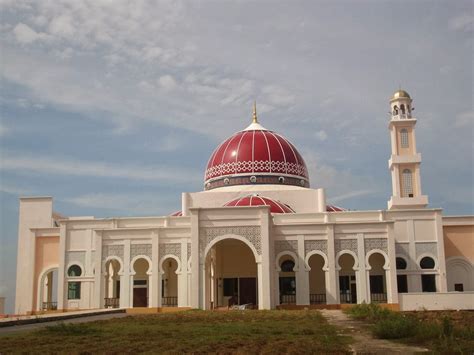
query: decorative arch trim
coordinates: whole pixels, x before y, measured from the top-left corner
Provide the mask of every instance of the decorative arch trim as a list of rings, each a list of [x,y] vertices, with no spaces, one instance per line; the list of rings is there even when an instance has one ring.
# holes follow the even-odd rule
[[[59,265],[57,264],[53,264],[53,265],[46,267],[48,268],[43,269],[39,276],[38,280],[37,291],[37,310],[40,311],[43,300],[42,301],[43,296],[43,292],[44,279],[46,275],[50,272],[55,270],[59,270]]]
[[[357,254],[350,250],[342,250],[336,254],[335,262],[336,264],[336,270],[339,271],[342,269],[339,263],[339,259],[342,255],[346,254],[350,254],[354,259],[354,263],[353,270],[355,271],[359,270],[359,260],[357,256]]]
[[[238,235],[232,234],[226,234],[215,238],[208,244],[204,250],[203,256],[203,260],[205,260],[209,251],[214,245],[223,240],[228,239],[233,239],[238,240],[246,244],[252,251],[254,255],[256,263],[260,262],[260,257],[258,253],[256,248],[254,246],[248,239]]]
[[[178,266],[175,272],[176,274],[180,274],[181,272],[181,261],[176,255],[172,254],[165,254],[160,260],[159,264],[159,268],[160,274],[164,274],[163,263],[168,259],[174,259],[177,263]]]
[[[388,270],[390,267],[390,261],[388,255],[383,251],[379,249],[372,249],[371,251],[367,253],[365,258],[366,268],[367,271],[370,271],[372,268],[369,262],[369,259],[371,255],[376,254],[381,254],[384,258],[385,264],[384,262],[383,268],[384,270]]]
[[[108,256],[102,263],[102,274],[105,275],[105,267],[108,262],[112,260],[116,260],[119,263],[120,267],[119,272],[118,270],[117,275],[121,276],[122,274],[123,276],[124,268],[123,262],[119,257],[115,256]]]
[[[311,269],[310,265],[309,267],[309,262],[310,258],[314,255],[319,255],[323,258],[324,262],[324,264],[322,268],[323,271],[329,271],[327,255],[322,252],[323,251],[317,250],[313,250],[309,252],[308,252],[305,258],[305,267],[307,271],[310,271]]]
[[[149,266],[147,271],[146,272],[147,275],[151,275],[152,273],[152,262],[151,258],[146,255],[137,255],[133,257],[130,262],[130,268],[131,272],[130,274],[131,276],[136,275],[136,273],[133,267],[134,263],[139,259],[143,259],[147,260]]]
[[[437,271],[439,267],[439,263],[437,257],[431,253],[421,253],[417,258],[416,262],[416,266],[417,270],[426,271]],[[421,259],[425,258],[423,257],[429,257],[433,259],[435,264],[433,269],[422,269],[420,265]]]
[[[293,272],[295,272],[299,270],[299,260],[296,254],[297,253],[295,253],[291,251],[282,251],[278,253],[275,258],[275,265],[277,272],[280,272],[281,271],[280,262],[281,257],[288,255],[292,257],[294,262],[295,262],[295,265],[293,269]]]

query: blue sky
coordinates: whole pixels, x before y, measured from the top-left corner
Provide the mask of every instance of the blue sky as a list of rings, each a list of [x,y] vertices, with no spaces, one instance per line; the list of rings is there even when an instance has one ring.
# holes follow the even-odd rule
[[[384,209],[391,192],[387,160],[389,156],[388,99],[400,85],[413,96],[417,126],[417,146],[423,157],[422,170],[423,192],[430,197],[430,207],[442,207],[446,214],[473,214],[473,183],[473,2],[469,1],[201,1],[43,1],[3,0],[1,4],[0,123],[1,211],[0,292],[7,296],[9,311],[13,305],[19,195],[52,195],[56,210],[66,215],[123,216],[165,215],[180,208],[180,192],[201,190],[205,165],[214,148],[227,137],[250,123],[252,101],[257,99],[260,121],[264,126],[286,136],[302,152],[308,166],[312,187],[325,187],[330,202],[352,209]]]

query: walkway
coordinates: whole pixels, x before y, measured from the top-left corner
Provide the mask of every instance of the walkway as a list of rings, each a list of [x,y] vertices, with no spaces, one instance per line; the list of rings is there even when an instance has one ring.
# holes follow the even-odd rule
[[[334,325],[341,329],[343,333],[352,337],[355,341],[350,346],[353,353],[358,354],[379,354],[396,353],[411,354],[428,351],[428,349],[412,346],[405,345],[387,340],[374,338],[363,322],[352,319],[340,310],[320,310],[320,311],[330,324]]]

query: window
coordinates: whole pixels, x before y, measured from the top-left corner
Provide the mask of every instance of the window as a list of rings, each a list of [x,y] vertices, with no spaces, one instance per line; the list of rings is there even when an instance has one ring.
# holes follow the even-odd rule
[[[77,277],[81,276],[82,272],[81,267],[77,265],[73,265],[71,266],[70,266],[67,273],[69,277]]]
[[[412,174],[411,170],[407,169],[404,169],[402,174],[403,192],[403,197],[413,197],[413,189],[412,178]]]
[[[384,283],[383,276],[381,275],[370,275],[369,282],[370,280],[370,291],[372,294],[377,293],[384,293]]]
[[[79,299],[82,297],[80,296],[81,290],[81,282],[76,282],[78,281],[74,282],[68,282],[68,299]]]
[[[461,283],[457,283],[455,284],[454,285],[454,290],[458,292],[462,292],[464,291],[463,286],[463,284]]]
[[[404,258],[400,257],[396,257],[396,269],[399,270],[405,270],[407,267],[407,263]]]
[[[407,293],[408,291],[407,275],[397,275],[397,282],[398,292],[401,293]]]
[[[433,258],[429,257],[423,257],[420,261],[420,267],[423,269],[434,269],[435,267],[435,262]]]
[[[398,107],[395,105],[393,108],[393,114],[394,116],[398,115]]]
[[[436,286],[435,275],[421,275],[422,285],[422,292],[436,292]]]
[[[236,278],[224,278],[223,281],[223,296],[230,297],[234,296],[238,294],[238,279]]]
[[[401,148],[408,148],[409,146],[408,133],[407,129],[402,129],[400,132],[400,136]]]
[[[146,286],[147,284],[147,280],[134,280],[134,286]]]
[[[293,272],[293,267],[294,269],[295,263],[291,260],[285,260],[281,265],[281,271],[284,272]]]
[[[400,107],[401,114],[404,115],[405,113],[405,108],[404,104],[401,104]]]

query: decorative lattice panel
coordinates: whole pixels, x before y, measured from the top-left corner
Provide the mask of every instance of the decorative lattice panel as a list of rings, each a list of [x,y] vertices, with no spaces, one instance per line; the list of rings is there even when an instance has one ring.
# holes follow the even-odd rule
[[[426,254],[430,254],[436,257],[438,257],[437,248],[437,243],[433,243],[429,242],[431,243],[417,243],[415,244],[416,250],[416,256],[417,258],[426,253]]]
[[[348,250],[353,252],[357,254],[358,244],[357,239],[336,239],[335,242],[335,252],[337,253],[344,250]]]
[[[399,255],[405,256],[407,261],[409,258],[409,243],[396,243],[395,246],[396,254]]]
[[[191,243],[187,243],[187,255],[188,261],[191,257]]]
[[[66,253],[66,265],[75,264],[73,263],[78,263],[83,266],[85,266],[85,251],[71,251]]]
[[[382,238],[372,238],[368,239],[365,239],[364,242],[365,252],[367,253],[371,251],[372,250],[376,249],[384,251],[386,253],[388,253],[387,240],[388,239]]]
[[[132,259],[136,256],[141,255],[148,256],[151,260],[152,256],[152,245],[150,244],[132,244],[131,247],[131,259]]]
[[[160,259],[166,255],[172,255],[176,256],[180,261],[181,259],[181,244],[179,243],[162,243],[164,244],[159,244],[159,257]]]
[[[102,259],[104,260],[108,257],[109,257],[113,256],[118,257],[122,260],[123,260],[124,254],[124,246],[122,245],[103,245],[102,248]]]
[[[298,248],[298,242],[295,240],[286,240],[284,241],[275,241],[275,255],[278,255],[280,252],[289,251],[293,252],[297,254]]]
[[[322,252],[326,255],[327,255],[327,241],[325,240],[309,240],[305,241],[305,255],[314,250],[318,250]]]
[[[208,245],[216,238],[225,235],[237,235],[242,237],[249,241],[254,247],[260,256],[262,252],[261,239],[261,228],[258,226],[242,226],[240,227],[217,227],[201,228],[200,235],[200,252],[201,258],[205,250]]]

